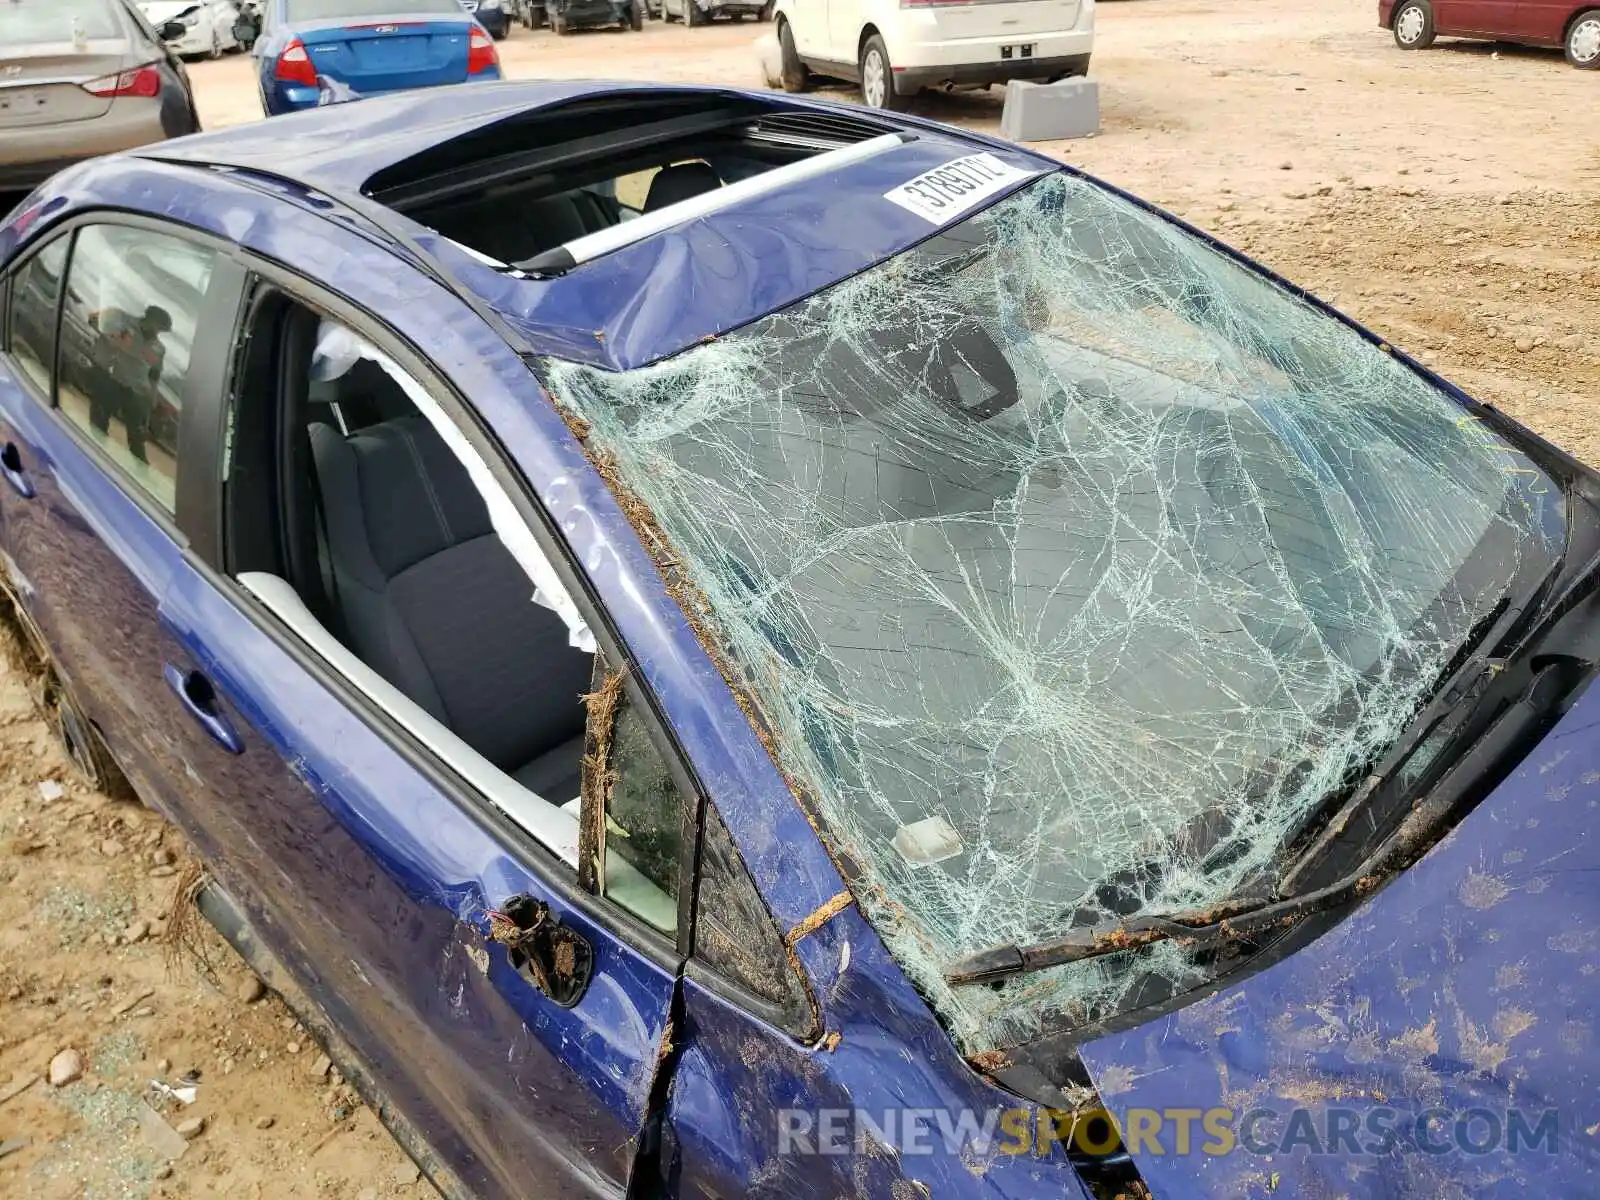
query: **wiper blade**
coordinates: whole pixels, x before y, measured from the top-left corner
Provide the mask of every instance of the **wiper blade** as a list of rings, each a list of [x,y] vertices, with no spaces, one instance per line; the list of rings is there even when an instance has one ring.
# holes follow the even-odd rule
[[[1011,944],[989,948],[946,965],[943,974],[951,985],[981,983],[1124,952],[1168,940],[1191,949],[1249,940],[1294,923],[1308,915],[1359,899],[1428,848],[1440,827],[1493,764],[1541,725],[1572,686],[1570,662],[1557,662],[1538,672],[1518,700],[1503,712],[1359,867],[1321,889],[1271,903],[1214,906],[1208,909],[1142,917],[1116,925],[1071,931],[1055,939],[1024,947]]]

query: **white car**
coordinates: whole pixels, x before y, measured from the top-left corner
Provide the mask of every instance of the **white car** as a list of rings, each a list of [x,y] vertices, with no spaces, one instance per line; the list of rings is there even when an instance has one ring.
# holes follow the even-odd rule
[[[159,30],[167,22],[176,21],[187,26],[189,30],[182,38],[165,42],[180,57],[219,56],[240,47],[232,31],[240,13],[237,6],[232,0],[142,0],[138,6],[152,26]]]
[[[802,91],[811,73],[859,82],[863,102],[872,107],[900,109],[922,88],[985,86],[1015,78],[1044,82],[1087,73],[1093,44],[1094,0],[776,0],[775,11],[784,90]]]

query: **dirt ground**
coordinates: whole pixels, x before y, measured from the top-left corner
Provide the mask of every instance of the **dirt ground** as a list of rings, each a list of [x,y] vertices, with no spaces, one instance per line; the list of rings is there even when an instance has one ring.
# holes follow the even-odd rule
[[[1581,458],[1600,461],[1600,78],[1568,68],[1557,53],[1443,42],[1427,53],[1403,54],[1376,25],[1372,0],[1101,0],[1093,74],[1100,80],[1104,131],[1096,138],[1045,147],[1070,162],[1168,207],[1335,303],[1481,398],[1497,404]],[[373,1118],[318,1060],[320,1053],[275,998],[249,999],[247,970],[213,937],[210,974],[190,958],[171,966],[159,940],[183,863],[181,842],[149,812],[75,789],[17,678],[0,676],[0,1196],[37,1197],[315,1197],[345,1200],[433,1194]],[[694,29],[651,22],[643,33],[593,32],[562,39],[518,29],[500,48],[509,75],[680,80],[760,85],[752,40],[768,28],[747,23]],[[191,68],[208,128],[260,118],[250,62],[236,57]],[[156,1150],[133,1119],[146,1099],[171,1126],[198,1115],[205,1125],[175,1162]],[[925,98],[923,113],[991,131],[999,126],[1000,94]],[[13,1094],[66,1047],[84,1055],[84,1078],[57,1089],[42,1079]],[[155,1096],[149,1079],[176,1084],[187,1070],[201,1072],[193,1106]]]

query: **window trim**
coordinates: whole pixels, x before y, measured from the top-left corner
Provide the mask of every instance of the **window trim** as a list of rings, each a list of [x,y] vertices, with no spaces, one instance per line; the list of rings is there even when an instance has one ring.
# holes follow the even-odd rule
[[[504,845],[530,873],[594,923],[662,965],[681,973],[692,941],[692,920],[701,805],[705,794],[666,727],[654,698],[643,689],[618,636],[576,569],[565,543],[524,480],[454,383],[398,330],[346,299],[276,263],[240,249],[238,255],[249,304],[240,303],[224,355],[228,364],[225,385],[195,407],[195,421],[205,431],[206,461],[215,460],[203,507],[190,516],[219,533],[215,546],[193,546],[190,564],[327,690],[460,809]],[[237,397],[236,375],[242,363],[241,349],[263,288],[270,289],[313,313],[339,322],[383,352],[425,389],[484,464],[556,574],[595,638],[600,662],[630,664],[622,670],[630,701],[640,708],[653,743],[685,799],[676,935],[666,935],[605,897],[580,886],[577,873],[470,784],[392,715],[313,649],[225,569],[221,451],[227,412]]]

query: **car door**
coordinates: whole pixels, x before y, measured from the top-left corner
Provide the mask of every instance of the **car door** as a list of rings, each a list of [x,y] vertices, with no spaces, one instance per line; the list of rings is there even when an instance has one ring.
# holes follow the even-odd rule
[[[190,555],[177,569],[159,615],[184,648],[178,671],[206,680],[212,713],[226,721],[234,739],[204,739],[191,748],[185,777],[169,780],[181,823],[207,833],[219,878],[258,932],[357,1053],[375,1086],[369,1099],[422,1133],[431,1152],[478,1197],[623,1195],[644,1147],[680,964],[676,940],[650,935],[605,900],[583,895],[569,869],[541,849],[320,656],[315,648],[225,573],[221,551]],[[497,911],[543,911],[593,956],[586,986],[571,998],[543,990],[532,968],[491,936]],[[395,354],[430,394],[450,387],[405,349],[405,335],[374,326],[329,295],[310,298]],[[213,461],[221,463],[227,426],[219,415],[213,428]],[[206,542],[217,521],[200,517],[193,531]],[[277,287],[306,286],[273,271]]]
[[[823,0],[826,9],[828,30],[826,56],[829,60],[855,65],[858,60],[858,46],[865,19],[865,0]]]
[[[1440,33],[1511,37],[1516,27],[1518,0],[1434,0],[1435,29]]]
[[[1521,40],[1557,46],[1563,42],[1569,18],[1582,7],[1573,0],[1517,0],[1514,19],[1514,33]]]
[[[7,483],[6,548],[13,585],[47,641],[60,674],[140,793],[160,806],[162,777],[180,767],[189,726],[165,677],[171,644],[160,631],[156,609],[185,551],[177,514],[187,503],[188,415],[194,395],[219,385],[222,356],[209,350],[218,336],[226,342],[240,277],[216,246],[161,225],[121,218],[88,221],[53,237],[12,271],[11,344],[0,387]],[[59,273],[59,286],[35,273],[43,262]]]
[[[804,56],[816,59],[829,57],[829,0],[792,0],[785,11],[797,51]]]

